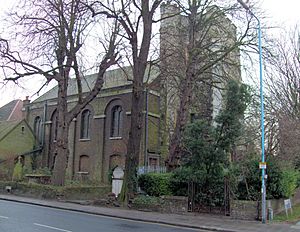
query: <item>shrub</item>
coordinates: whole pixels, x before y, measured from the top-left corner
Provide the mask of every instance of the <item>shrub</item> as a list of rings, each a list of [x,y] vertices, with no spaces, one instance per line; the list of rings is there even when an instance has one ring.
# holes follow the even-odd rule
[[[299,172],[295,170],[291,169],[285,169],[287,170],[283,170],[281,177],[280,184],[282,195],[287,198],[291,197],[294,194],[297,187],[299,176]]]
[[[150,173],[148,174],[144,174],[140,175],[138,181],[139,185],[143,191],[145,191],[148,195],[153,196],[171,195],[172,193],[170,187],[170,181],[172,174],[168,173],[161,174],[159,173]]]
[[[223,173],[214,173],[214,176],[210,176],[211,178],[209,179],[207,174],[200,169],[196,170],[190,167],[181,167],[183,168],[176,169],[173,174],[171,181],[170,187],[174,195],[179,196],[188,196],[189,192],[191,195],[191,189],[195,189],[195,199],[196,203],[203,205],[212,206],[217,206],[221,205],[224,201],[224,177]]]
[[[23,168],[22,163],[18,161],[15,166],[13,172],[12,180],[15,181],[21,181],[23,178]]]
[[[267,160],[267,174],[268,176],[266,185],[267,189],[267,199],[278,199],[284,197],[289,197],[293,195],[297,187],[297,183],[299,176],[299,172],[293,169],[285,168],[280,167],[274,159],[271,158]],[[240,174],[241,180],[238,185],[237,194],[239,199],[246,200],[260,200],[261,184],[261,170],[257,167],[259,167],[259,159],[253,159],[244,163],[240,168],[241,176]]]
[[[188,183],[193,180],[192,179],[196,178],[197,173],[195,172],[190,168],[186,167],[181,167],[183,168],[179,168],[173,171],[173,174],[171,178],[170,184],[170,188],[174,196],[187,196],[188,194]]]

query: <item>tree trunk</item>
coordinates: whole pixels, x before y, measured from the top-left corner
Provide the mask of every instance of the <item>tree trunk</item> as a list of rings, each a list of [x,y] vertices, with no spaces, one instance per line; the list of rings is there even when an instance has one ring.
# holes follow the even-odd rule
[[[50,146],[56,146],[55,149],[52,149],[55,153],[53,157],[55,157],[54,170],[53,168],[52,183],[55,185],[60,186],[64,186],[65,176],[65,172],[67,164],[68,156],[68,141],[69,125],[66,119],[67,113],[67,94],[68,78],[62,77],[58,82],[58,98],[57,107],[58,117],[57,140],[56,145],[52,144]]]
[[[188,115],[191,102],[192,92],[192,82],[195,78],[194,79],[196,71],[195,67],[198,61],[197,54],[194,50],[196,41],[195,36],[195,28],[197,12],[197,2],[193,0],[193,1],[189,3],[191,8],[191,12],[188,17],[189,21],[188,30],[188,38],[189,38],[185,53],[185,58],[186,68],[185,75],[182,79],[179,89],[180,93],[179,95],[180,99],[179,107],[177,112],[176,121],[174,132],[171,138],[169,148],[168,168],[170,170],[174,169],[180,165],[180,160],[183,152],[182,145],[182,140],[184,129],[188,121]]]
[[[125,163],[125,167],[124,180],[121,195],[120,197],[123,202],[130,203],[130,198],[136,193],[137,187],[137,172],[140,152],[143,127],[143,120],[144,100],[143,96],[144,86],[144,79],[151,39],[152,31],[153,15],[157,8],[160,4],[162,0],[154,0],[150,8],[149,1],[140,1],[140,14],[143,24],[143,28],[142,41],[139,47],[138,42],[138,27],[136,26],[137,31],[131,26],[136,23],[132,23],[127,15],[125,15],[125,20],[121,17],[118,19],[125,30],[130,39],[129,39],[132,50],[133,70],[133,86],[131,112],[131,126],[129,134],[129,138]]]
[[[188,120],[188,115],[190,106],[192,90],[192,86],[191,79],[192,81],[193,71],[191,70],[187,70],[187,73],[185,78],[183,79],[181,89],[180,99],[180,103],[179,108],[177,112],[175,128],[170,141],[169,150],[169,156],[167,166],[168,170],[172,170],[180,166],[180,160],[183,152],[182,143],[182,139],[185,126],[187,124]]]
[[[132,101],[131,112],[131,125],[129,134],[129,138],[125,163],[124,185],[123,200],[128,203],[133,196],[136,192],[137,186],[137,170],[139,162],[140,148],[141,141],[143,128],[143,111],[144,107],[143,90],[143,78],[136,78],[133,85]],[[135,70],[134,72],[141,77],[139,70]]]

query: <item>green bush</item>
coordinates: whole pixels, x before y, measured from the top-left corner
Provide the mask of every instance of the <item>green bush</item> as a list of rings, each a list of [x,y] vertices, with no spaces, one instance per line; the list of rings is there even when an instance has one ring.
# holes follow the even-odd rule
[[[188,196],[189,191],[189,185],[193,184],[193,188],[195,189],[195,202],[202,205],[213,206],[219,206],[223,204],[224,200],[224,177],[223,173],[214,173],[215,176],[210,176],[203,172],[203,169],[199,169],[197,170],[190,167],[185,167],[174,170],[170,184],[170,187],[172,191],[173,195],[180,196]]]
[[[183,168],[179,168],[173,171],[173,174],[171,178],[170,184],[170,188],[172,192],[173,195],[178,196],[187,196],[188,192],[188,183],[197,179],[197,172],[194,172],[194,170],[188,167],[181,167]]]
[[[280,185],[282,193],[283,196],[287,198],[291,197],[294,194],[297,187],[299,176],[299,172],[295,170],[291,169],[285,169],[287,170],[283,170],[281,176]]]
[[[23,178],[23,167],[21,162],[19,161],[18,161],[15,166],[13,172],[12,180],[15,181],[21,181]]]
[[[151,173],[147,174],[144,174],[140,175],[138,181],[139,185],[143,191],[145,191],[148,195],[153,196],[171,195],[172,193],[170,187],[170,182],[172,174],[170,173],[166,173],[162,174],[158,173]]]
[[[266,189],[268,199],[278,199],[284,197],[289,197],[293,195],[297,187],[297,183],[299,178],[299,172],[293,169],[280,167],[277,161],[271,158],[267,160],[267,168],[266,173],[268,177],[266,183],[267,191]],[[238,187],[236,193],[239,199],[244,200],[260,200],[261,184],[261,171],[259,168],[259,159],[253,159],[246,162],[240,166],[240,177],[241,181],[239,182]]]

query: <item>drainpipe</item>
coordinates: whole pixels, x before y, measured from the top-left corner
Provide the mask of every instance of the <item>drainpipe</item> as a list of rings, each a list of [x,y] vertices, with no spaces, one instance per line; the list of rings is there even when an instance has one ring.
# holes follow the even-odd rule
[[[47,102],[46,100],[44,104],[43,119],[43,126],[42,137],[41,146],[43,149],[45,142],[45,134],[46,128],[47,112]]]
[[[147,149],[148,141],[148,89],[146,89],[145,92],[145,128],[144,145],[144,163],[145,173],[149,172],[148,171],[148,155],[147,151],[148,147]]]
[[[75,175],[75,158],[76,150],[75,152],[76,146],[76,142],[77,126],[77,118],[72,119],[74,120],[74,129],[73,144],[73,149],[72,162],[72,166],[71,170],[72,174],[72,179],[74,179]]]

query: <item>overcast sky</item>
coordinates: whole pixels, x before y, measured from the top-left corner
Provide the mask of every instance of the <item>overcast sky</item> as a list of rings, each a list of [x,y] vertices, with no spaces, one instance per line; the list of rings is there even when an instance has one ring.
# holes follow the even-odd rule
[[[300,1],[298,0],[260,0],[261,3],[267,14],[271,17],[270,20],[276,22],[280,24],[282,23],[288,25],[295,25],[295,24],[300,22],[299,11],[300,5]]]
[[[300,22],[299,10],[300,8],[300,0],[286,0],[282,1],[278,0],[259,0],[261,6],[265,11],[268,17],[270,24],[275,25],[279,25],[288,28],[293,26]],[[18,88],[12,84],[11,84],[0,89],[0,107],[5,104],[12,100],[17,98],[24,99],[25,96],[29,96],[33,99],[37,97],[32,95],[38,90],[38,83],[29,80],[27,83],[22,83],[25,89]],[[8,9],[13,4],[14,0],[10,0],[6,1],[2,0],[0,7],[0,17],[3,16],[3,12]]]

